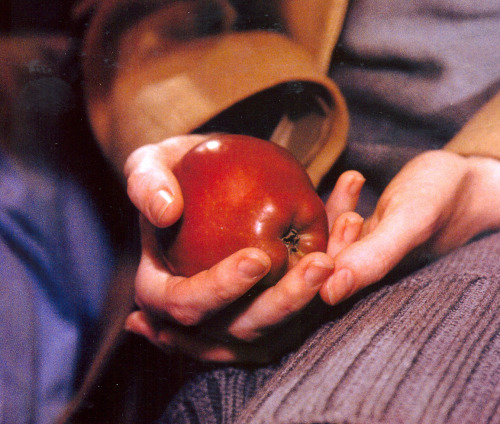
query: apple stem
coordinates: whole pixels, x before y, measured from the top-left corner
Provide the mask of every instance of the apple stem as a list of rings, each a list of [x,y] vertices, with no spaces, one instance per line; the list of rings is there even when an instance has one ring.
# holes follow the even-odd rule
[[[299,251],[298,250],[297,246],[298,244],[300,239],[298,231],[292,228],[290,228],[286,234],[282,237],[282,240],[287,247],[289,251],[294,253]]]

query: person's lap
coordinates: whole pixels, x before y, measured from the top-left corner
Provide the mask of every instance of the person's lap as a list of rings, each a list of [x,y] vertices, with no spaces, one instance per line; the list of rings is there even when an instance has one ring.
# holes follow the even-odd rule
[[[500,293],[500,233],[494,233],[464,247],[397,281],[386,281],[338,308],[341,314],[327,323],[281,364],[255,370],[230,367],[199,375],[184,387],[171,403],[161,422],[166,423],[230,423],[372,423],[479,423],[498,422],[500,397]]]

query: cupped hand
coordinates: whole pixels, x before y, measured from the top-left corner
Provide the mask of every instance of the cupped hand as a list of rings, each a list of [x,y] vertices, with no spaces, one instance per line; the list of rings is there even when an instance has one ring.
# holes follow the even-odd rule
[[[433,255],[442,255],[463,244],[479,233],[500,227],[500,162],[494,159],[475,157],[465,158],[453,153],[440,150],[424,153],[408,163],[391,182],[383,193],[372,216],[366,219],[359,240],[338,251],[335,257],[335,271],[319,292],[325,302],[332,305],[338,303],[363,288],[381,279],[399,263],[402,259],[416,248],[425,249]],[[336,197],[331,197],[326,207],[332,209]]]
[[[127,160],[128,191],[131,199],[143,214],[141,221],[142,241],[142,256],[136,278],[136,303],[140,307],[127,318],[126,328],[149,339],[152,343],[166,350],[176,349],[200,360],[231,362],[266,362],[279,356],[304,338],[315,321],[310,314],[319,290],[331,276],[334,268],[332,254],[341,250],[357,238],[362,228],[362,219],[353,212],[364,179],[358,172],[350,171],[340,176],[332,195],[338,199],[335,210],[329,212],[331,232],[328,254],[317,252],[307,255],[274,286],[259,290],[258,282],[270,269],[270,259],[263,251],[253,248],[240,250],[209,269],[189,278],[172,275],[164,266],[155,234],[155,226],[169,226],[182,214],[182,194],[170,169],[189,148],[203,140],[197,136],[186,136],[139,149]],[[178,146],[187,140],[190,147]]]

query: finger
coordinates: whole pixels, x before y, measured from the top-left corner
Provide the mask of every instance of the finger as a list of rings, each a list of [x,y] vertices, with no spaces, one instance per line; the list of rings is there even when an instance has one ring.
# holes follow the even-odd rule
[[[263,332],[267,329],[285,321],[304,308],[317,294],[319,289],[333,272],[334,264],[333,259],[325,254],[317,252],[306,256],[295,266],[275,285],[271,287],[258,296],[249,306],[227,329],[230,334],[240,340],[251,341],[261,337]]]
[[[187,151],[204,140],[206,136],[191,135],[187,136],[173,137],[160,143],[144,146],[133,152],[127,160],[124,168],[124,172],[127,179],[127,192],[132,202],[147,219],[154,225],[158,227],[165,227],[173,224],[181,216],[183,208],[183,198],[178,182],[171,170]]]
[[[168,352],[172,352],[175,346],[170,346],[165,343],[161,343],[158,339],[159,330],[157,329],[158,324],[153,321],[144,311],[133,311],[127,318],[125,322],[124,329],[139,336],[146,338],[148,341],[164,351]]]
[[[329,238],[327,253],[329,256],[334,258],[340,252],[348,246],[359,239],[363,226],[363,218],[355,212],[345,212],[336,219],[332,227]]]
[[[431,229],[421,220],[407,211],[400,211],[396,214],[385,217],[375,225],[375,218],[367,220],[364,227],[373,226],[373,231],[357,242],[355,242],[340,252],[335,259],[335,272],[321,289],[320,294],[323,300],[329,304],[336,304],[363,288],[381,279],[391,270],[412,250],[427,240],[432,233]]]
[[[171,352],[178,350],[194,358],[202,361],[227,363],[240,362],[265,363],[269,361],[269,350],[261,345],[252,345],[232,343],[226,343],[216,340],[209,340],[198,335],[189,334],[185,330],[171,326],[167,323],[155,323],[142,311],[135,311],[127,317],[125,325],[125,330],[145,338],[151,343],[166,352]]]
[[[331,228],[336,219],[343,213],[353,211],[356,207],[365,179],[358,171],[351,170],[345,172],[339,177],[331,194],[325,205],[330,227]]]
[[[127,187],[127,192],[129,197],[132,202],[145,217],[154,225],[158,227],[165,227],[171,225],[178,220],[182,213],[183,207],[183,201],[181,189],[175,177],[167,165],[160,160],[159,147],[155,145],[150,145],[142,147],[133,153],[126,163]]]
[[[179,350],[185,354],[202,361],[224,363],[268,363],[272,358],[272,350],[271,345],[238,343],[226,343],[215,340],[210,340],[188,334],[181,329],[171,328],[163,328],[158,334],[157,345]]]
[[[126,319],[124,327],[126,331],[132,332],[138,335],[140,335],[152,341],[156,340],[156,334],[157,332],[148,317],[146,313],[142,311],[135,311],[131,313]]]
[[[189,278],[171,275],[165,268],[158,254],[158,247],[153,227],[145,225],[143,233],[143,251],[136,278],[136,302],[142,309],[164,318],[169,317],[181,324],[190,326],[195,325],[227,306],[242,296],[269,272],[271,264],[269,256],[259,249],[251,248],[244,249],[235,253],[209,269]]]

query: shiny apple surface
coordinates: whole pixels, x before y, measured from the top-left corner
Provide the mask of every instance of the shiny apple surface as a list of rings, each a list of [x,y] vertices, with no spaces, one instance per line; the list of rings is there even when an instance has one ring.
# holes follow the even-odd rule
[[[328,227],[324,205],[314,189],[304,168],[288,151],[270,142],[247,136],[218,134],[203,142],[187,153],[173,171],[179,182],[184,196],[184,214],[174,226],[159,231],[159,237],[165,261],[171,272],[177,275],[190,276],[209,268],[236,251],[248,247],[259,247],[271,257],[272,268],[263,281],[268,285],[276,282],[307,253],[326,250],[328,238]]]

